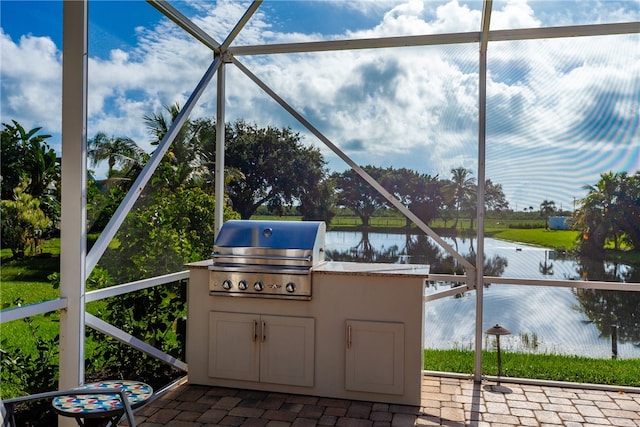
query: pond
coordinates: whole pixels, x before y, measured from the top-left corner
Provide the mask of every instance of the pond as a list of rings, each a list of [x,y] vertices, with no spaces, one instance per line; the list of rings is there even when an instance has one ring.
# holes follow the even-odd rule
[[[618,358],[640,358],[640,292],[585,290],[568,288],[490,284],[484,290],[483,331],[497,323],[510,330],[511,334],[501,338],[501,347],[510,351],[562,354],[609,359],[615,351]],[[485,238],[485,275],[518,278],[621,281],[628,282],[640,282],[640,268],[632,266],[578,258],[544,248]],[[453,258],[442,249],[431,239],[423,235],[330,231],[326,238],[327,259],[338,261],[429,264],[431,273],[450,274],[454,272],[464,274]],[[425,324],[424,347],[436,349],[474,349],[476,292],[468,292],[462,295],[431,301],[425,304]],[[444,238],[447,242],[475,265],[475,239],[463,238]],[[426,293],[449,288],[449,283],[432,283],[425,288]]]

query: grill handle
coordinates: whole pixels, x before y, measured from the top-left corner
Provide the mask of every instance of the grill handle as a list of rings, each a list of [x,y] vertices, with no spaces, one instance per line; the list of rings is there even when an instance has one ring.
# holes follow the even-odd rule
[[[215,252],[211,254],[213,259],[219,258],[240,259],[247,259],[270,260],[279,260],[277,261],[285,260],[283,261],[290,260],[311,262],[312,258],[313,257],[309,255],[305,256],[286,256],[264,255],[257,255],[245,254],[241,255],[237,254],[223,254]]]

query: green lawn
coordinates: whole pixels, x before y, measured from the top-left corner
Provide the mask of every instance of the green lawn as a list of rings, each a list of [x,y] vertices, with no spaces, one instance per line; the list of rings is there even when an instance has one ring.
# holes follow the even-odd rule
[[[502,375],[506,377],[523,378],[616,385],[640,387],[640,359],[597,359],[573,356],[565,356],[549,354],[535,354],[502,352]],[[465,350],[424,350],[424,369],[437,371],[473,374],[474,352]],[[497,355],[495,351],[483,351],[483,375],[498,375],[497,364]]]
[[[59,290],[54,288],[47,276],[60,270],[59,263],[60,239],[54,239],[44,242],[41,255],[19,259],[11,259],[11,251],[5,248],[0,251],[1,260],[0,277],[0,304],[3,309],[31,304],[57,298],[60,294]],[[0,324],[0,348],[6,349],[15,348],[20,349],[22,354],[37,354],[38,339],[47,341],[52,340],[59,332],[59,312],[55,312],[42,315],[32,316],[29,321],[19,320]],[[15,396],[21,394],[21,387],[6,380],[0,382],[0,396]],[[88,305],[87,310],[94,314],[104,306],[104,302],[98,301]],[[87,355],[94,346],[93,341],[87,340]]]
[[[520,229],[510,228],[497,231],[488,231],[485,235],[498,239],[529,244],[551,248],[559,250],[571,250],[576,248],[579,232],[572,230],[547,230],[543,228],[525,229]]]

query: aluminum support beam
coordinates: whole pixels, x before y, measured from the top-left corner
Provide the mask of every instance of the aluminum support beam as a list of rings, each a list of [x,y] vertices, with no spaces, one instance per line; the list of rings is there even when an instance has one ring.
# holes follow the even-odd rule
[[[478,43],[480,38],[480,32],[436,34],[410,36],[387,37],[363,39],[289,43],[232,47],[228,51],[235,56],[292,53],[318,52],[350,50],[407,47],[469,43]]]
[[[225,90],[226,68],[226,64],[222,63],[218,69],[217,80],[216,117],[216,144],[215,148],[216,158],[214,175],[215,195],[214,230],[214,235],[217,236],[224,222],[225,186],[225,101],[226,95]]]
[[[219,51],[220,44],[207,33],[195,24],[188,18],[181,13],[168,2],[161,0],[147,0],[148,3],[162,13],[162,14],[175,23],[189,34],[209,48],[214,51]]]
[[[546,286],[553,287],[561,287],[587,289],[593,289],[615,291],[631,291],[640,292],[640,283],[626,283],[616,282],[594,281],[572,280],[535,279],[525,278],[512,278],[506,277],[484,276],[484,283],[496,285],[502,284],[511,285]]]
[[[427,302],[436,300],[461,294],[476,289],[467,285],[461,286],[453,287],[432,293],[424,296],[423,298],[424,302]]]
[[[87,143],[86,129],[87,117],[87,72],[88,50],[88,0],[79,1],[65,0],[63,4],[62,126],[61,205],[61,220],[60,297],[68,302],[66,308],[60,311],[59,366],[59,389],[75,388],[84,383],[85,335],[85,294],[86,272],[85,266],[86,254]],[[59,426],[74,426],[74,420],[59,416]]]
[[[424,232],[431,237],[444,249],[461,263],[467,270],[467,274],[471,274],[472,280],[475,278],[475,268],[472,264],[459,254],[446,242],[381,185],[334,144],[298,112],[235,58],[231,58],[233,63],[246,75],[296,119],[329,148],[339,157],[344,161],[370,185],[375,189],[390,203]]]
[[[606,35],[616,35],[640,33],[640,22],[628,22],[624,23],[599,24],[555,27],[546,27],[522,29],[502,30],[491,31],[488,36],[488,41],[512,41],[538,39],[550,39],[555,38],[578,37]]]
[[[477,196],[477,241],[476,264],[476,307],[475,336],[475,356],[474,381],[482,381],[482,365],[483,313],[483,301],[484,251],[485,188],[486,182],[485,160],[486,152],[486,89],[487,67],[487,52],[492,4],[492,0],[486,0],[483,7],[482,26],[482,34],[479,52],[479,101],[478,110],[479,114],[478,123],[478,173]]]
[[[68,302],[66,298],[58,298],[54,299],[18,307],[16,307],[5,309],[0,312],[0,324],[46,313],[59,310],[62,310],[66,308]]]
[[[254,0],[238,22],[231,31],[223,43],[220,48],[220,52],[225,53],[231,44],[235,39],[258,8],[261,4],[263,0]]]
[[[148,278],[124,284],[117,285],[87,292],[86,297],[86,301],[87,303],[99,300],[150,288],[161,285],[189,279],[189,270],[184,270],[184,271]]]
[[[218,54],[221,58],[222,62],[218,70],[216,108],[216,161],[214,174],[215,178],[215,193],[216,209],[214,215],[214,232],[216,237],[224,221],[225,179],[224,175],[225,161],[225,96],[226,76],[224,59],[228,56],[226,51],[230,45],[255,12],[262,2],[262,0],[256,0],[250,6],[236,25],[229,34],[221,46]]]
[[[460,33],[436,34],[365,39],[290,43],[233,47],[228,50],[235,56],[317,52],[365,49],[392,48],[441,45],[453,44],[480,43],[483,32]],[[598,24],[590,25],[502,30],[492,31],[487,34],[486,41],[508,41],[608,35],[640,33],[640,22],[632,22],[630,23]]]

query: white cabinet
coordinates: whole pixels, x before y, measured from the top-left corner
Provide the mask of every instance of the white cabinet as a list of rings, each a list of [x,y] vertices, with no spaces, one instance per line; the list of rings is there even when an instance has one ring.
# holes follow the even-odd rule
[[[345,386],[347,390],[392,394],[404,394],[404,323],[346,320],[346,359],[345,363],[346,371]]]
[[[315,319],[306,317],[281,316],[213,311],[209,313],[209,348],[208,373],[210,377],[258,382],[293,385],[312,387],[314,378]]]

